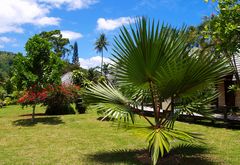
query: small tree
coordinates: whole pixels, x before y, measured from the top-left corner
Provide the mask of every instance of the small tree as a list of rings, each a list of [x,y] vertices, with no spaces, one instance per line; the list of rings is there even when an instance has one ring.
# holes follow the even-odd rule
[[[237,81],[238,86],[240,86],[240,80],[236,62],[236,58],[238,58],[240,50],[240,4],[239,0],[212,0],[212,2],[217,2],[216,15],[213,14],[210,16],[203,22],[204,28],[202,31],[202,36],[206,39],[208,39],[209,46],[211,46],[212,50],[214,50],[217,55],[217,59],[218,58],[222,56],[226,57],[229,61],[230,65],[233,66],[234,70],[234,74]],[[208,0],[204,1],[208,2]]]
[[[100,76],[100,73],[98,72],[96,67],[94,68],[89,68],[87,71],[87,79],[91,82],[97,83]]]
[[[215,97],[211,95],[207,98],[197,98],[206,95],[204,91],[210,85],[231,72],[231,68],[226,67],[228,61],[224,58],[216,60],[210,56],[202,56],[201,51],[192,51],[189,49],[188,36],[185,29],[174,29],[169,26],[160,25],[159,22],[156,24],[150,21],[145,18],[141,18],[136,22],[136,26],[132,26],[128,29],[122,26],[119,36],[115,38],[114,57],[115,66],[117,71],[116,75],[118,82],[116,87],[106,83],[104,84],[92,85],[85,94],[85,100],[91,105],[93,109],[97,110],[105,114],[104,118],[115,119],[120,122],[125,122],[132,121],[134,124],[134,113],[142,116],[149,124],[148,128],[151,132],[147,138],[149,151],[154,165],[157,164],[158,156],[163,156],[171,150],[173,143],[179,141],[192,142],[196,138],[195,134],[174,129],[174,124],[178,116],[181,112],[190,113],[196,112],[205,116],[206,110],[199,108],[208,103]],[[151,105],[153,110],[154,120],[150,120],[143,112],[143,104]],[[163,104],[167,99],[169,103],[165,109]]]
[[[51,50],[53,45],[47,41],[44,37],[43,39],[40,35],[35,35],[28,40],[25,46],[26,52],[26,56],[19,54],[15,57],[14,61],[13,70],[13,75],[12,79],[16,84],[19,90],[27,90],[27,95],[31,98],[29,102],[26,102],[22,105],[29,105],[33,107],[32,116],[32,121],[34,121],[35,109],[36,105],[42,100],[38,98],[38,95],[46,85],[51,84],[61,84],[60,73],[62,66],[63,68],[63,63],[59,56],[55,54]]]

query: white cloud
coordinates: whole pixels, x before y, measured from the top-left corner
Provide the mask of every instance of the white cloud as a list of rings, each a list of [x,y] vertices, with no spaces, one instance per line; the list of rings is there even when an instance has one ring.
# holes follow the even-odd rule
[[[135,20],[134,18],[128,17],[122,17],[115,19],[111,19],[99,18],[97,21],[97,30],[106,30],[108,31],[113,30],[117,28],[122,26],[123,25],[130,24],[134,22]]]
[[[15,42],[15,39],[7,37],[0,37],[0,43],[6,43]]]
[[[98,2],[98,0],[39,0],[37,1],[46,3],[51,6],[54,7],[60,8],[61,7],[66,4],[67,10],[73,10],[87,8],[91,5],[92,5]]]
[[[11,38],[3,36],[1,37],[0,38],[0,48],[4,48],[5,46],[5,44],[14,43],[16,42],[16,39]]]
[[[33,23],[33,24],[42,26],[51,25],[58,25],[61,19],[56,17],[45,17],[47,16],[36,19]]]
[[[79,58],[80,66],[83,68],[88,69],[93,67],[100,66],[101,64],[101,56],[95,56],[87,59]],[[105,58],[104,56],[103,61],[105,63],[113,63],[109,58]]]
[[[60,32],[62,33],[60,34],[62,34],[64,38],[68,38],[70,40],[75,40],[83,37],[84,36],[80,33],[71,31],[64,30]]]
[[[59,18],[55,17],[50,17],[46,16],[50,13],[50,10],[44,6],[38,3],[34,0],[17,0],[19,1],[13,0],[1,0],[0,21],[1,26],[0,29],[0,33],[11,32],[21,33],[23,30],[22,25],[25,24],[32,24],[41,26],[48,25],[58,25],[60,20]]]
[[[23,29],[22,25],[27,24],[31,24],[37,26],[54,26],[59,25],[61,19],[57,17],[53,17],[49,16],[52,9],[59,7],[65,8],[68,10],[73,10],[86,8],[98,2],[97,0],[1,0],[0,21],[0,34],[8,32],[23,33],[24,29]]]

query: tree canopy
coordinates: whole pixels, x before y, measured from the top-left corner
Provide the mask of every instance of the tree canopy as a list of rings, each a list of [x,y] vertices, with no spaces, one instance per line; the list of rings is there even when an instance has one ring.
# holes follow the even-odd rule
[[[51,45],[51,49],[57,56],[62,57],[64,58],[66,54],[68,54],[70,51],[70,49],[66,47],[69,43],[69,39],[67,38],[63,38],[63,37],[60,30],[54,30],[46,32],[42,32],[38,35],[42,38],[46,39]]]

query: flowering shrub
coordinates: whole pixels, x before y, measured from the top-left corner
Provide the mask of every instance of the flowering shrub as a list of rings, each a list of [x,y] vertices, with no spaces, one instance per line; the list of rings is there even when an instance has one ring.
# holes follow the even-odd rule
[[[42,89],[37,91],[34,87],[27,91],[25,93],[20,99],[19,97],[18,103],[22,104],[23,106],[37,104],[42,104],[46,106],[47,106],[46,114],[48,115],[52,115],[65,114],[75,113],[73,109],[70,104],[75,102],[80,95],[79,92],[80,88],[79,86],[62,84],[63,85],[50,85],[45,88]]]
[[[24,106],[40,103],[44,101],[47,98],[48,94],[47,96],[47,91],[46,89],[40,90],[42,91],[36,92],[34,91],[33,88],[29,90],[24,92],[24,95],[18,99],[18,103],[22,104]]]
[[[72,108],[70,104],[75,102],[76,99],[80,96],[79,92],[80,88],[79,87],[74,85],[70,85],[62,84],[62,85],[55,86],[57,85],[50,85],[48,88],[48,97],[44,100],[43,104],[47,106],[46,114],[49,115],[68,114],[74,114],[75,112],[73,108]]]

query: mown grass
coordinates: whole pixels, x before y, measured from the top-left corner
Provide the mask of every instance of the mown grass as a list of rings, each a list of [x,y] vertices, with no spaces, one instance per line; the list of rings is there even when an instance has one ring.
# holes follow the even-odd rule
[[[78,115],[52,116],[45,116],[40,114],[36,116],[36,123],[31,123],[31,116],[27,115],[31,113],[31,108],[22,110],[20,106],[9,106],[0,110],[0,164],[21,164],[25,165],[30,164],[102,164],[149,164],[150,162],[146,148],[147,144],[145,140],[148,131],[141,128],[148,125],[137,117],[137,129],[127,128],[118,128],[111,122],[102,122],[96,119],[98,118],[95,112],[87,112],[86,114]],[[217,128],[192,124],[177,122],[176,127],[182,130],[203,133],[204,143],[199,143],[198,145],[190,146],[183,145],[178,147],[167,157],[161,160],[161,164],[212,164],[238,165],[240,161],[240,130],[235,129]],[[39,106],[36,113],[44,113],[44,108]]]

